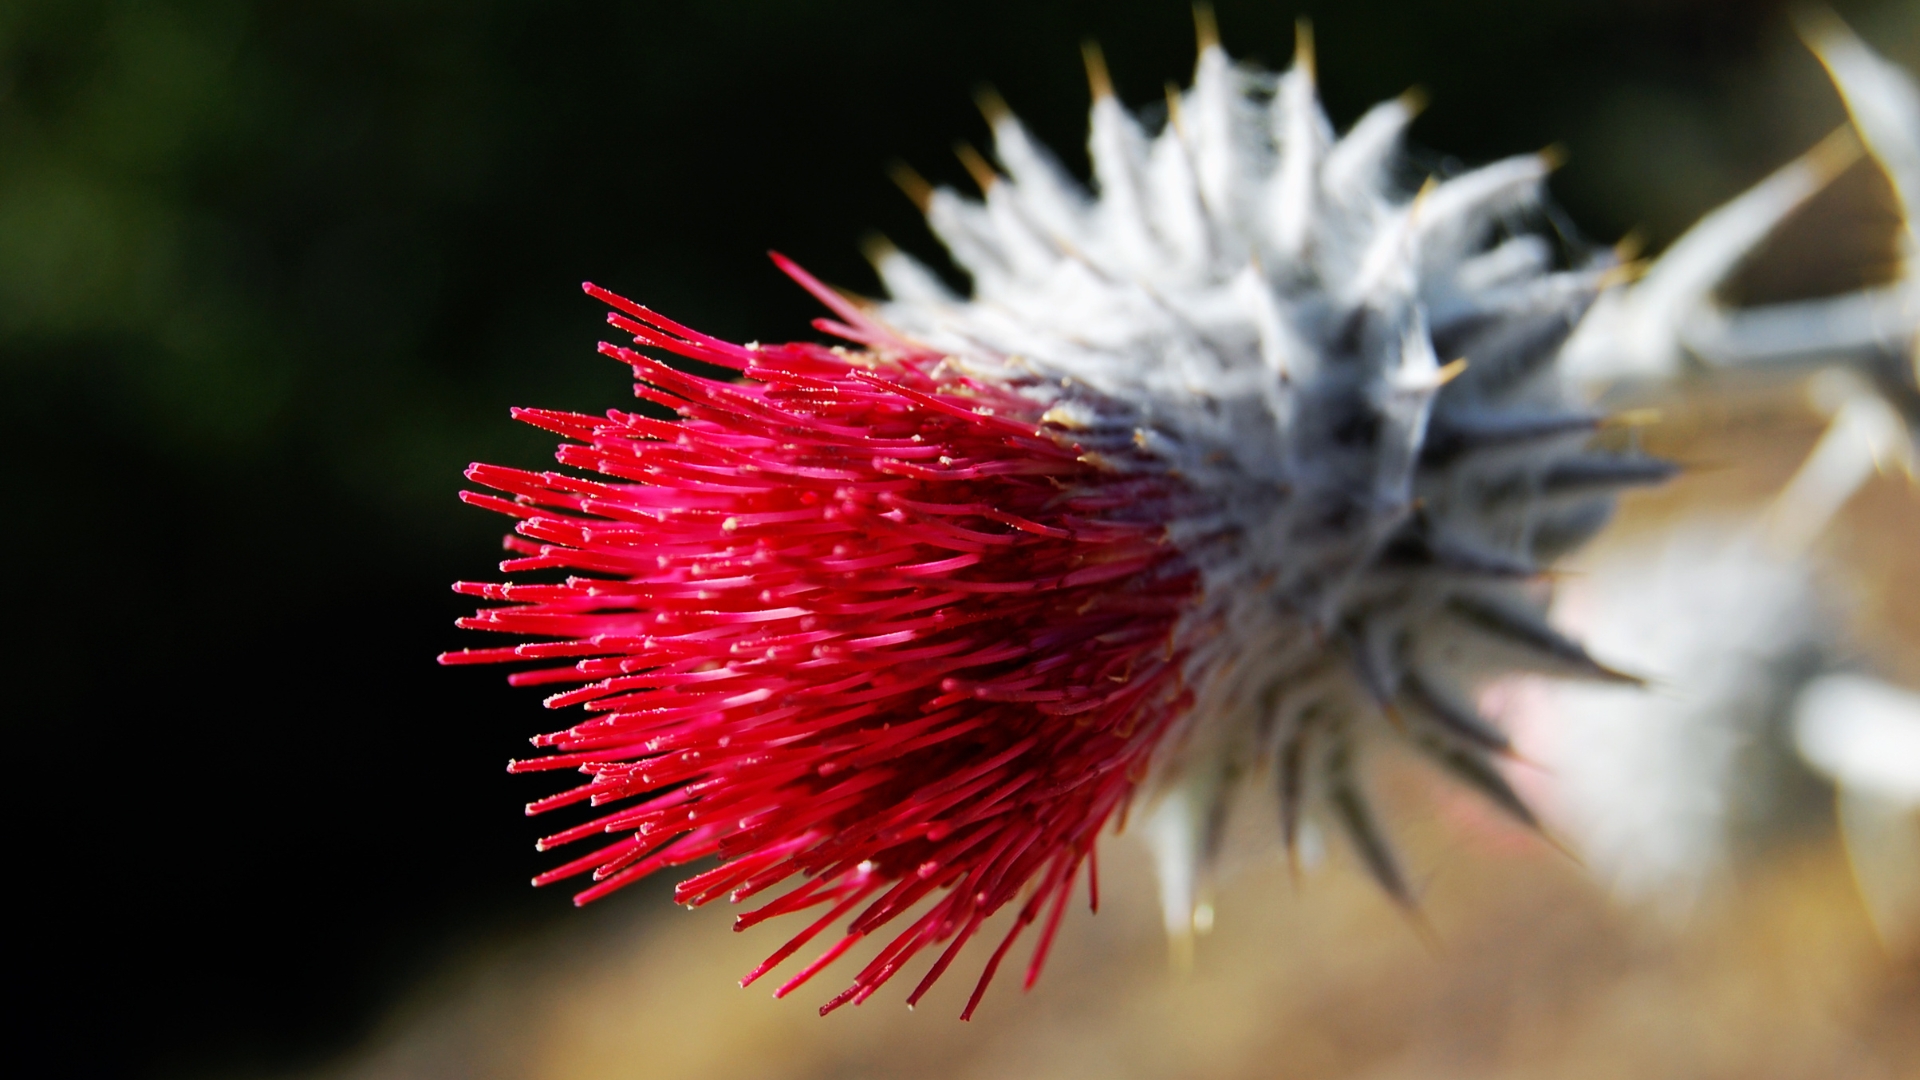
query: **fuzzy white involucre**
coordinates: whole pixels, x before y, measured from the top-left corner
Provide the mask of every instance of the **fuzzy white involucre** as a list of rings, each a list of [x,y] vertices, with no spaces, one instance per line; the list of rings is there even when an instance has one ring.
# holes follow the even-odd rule
[[[1047,417],[1113,470],[1182,478],[1180,502],[1163,508],[1171,538],[1201,575],[1200,599],[1180,624],[1195,706],[1157,762],[1148,839],[1156,846],[1170,930],[1185,932],[1219,849],[1228,806],[1255,777],[1275,788],[1288,844],[1308,812],[1340,825],[1373,875],[1400,901],[1411,894],[1362,787],[1361,756],[1375,739],[1404,739],[1527,823],[1533,819],[1491,762],[1507,739],[1468,705],[1479,681],[1511,670],[1621,679],[1543,621],[1538,569],[1600,528],[1617,488],[1666,478],[1666,463],[1591,449],[1598,422],[1555,368],[1562,344],[1616,273],[1611,254],[1569,256],[1531,225],[1551,158],[1531,153],[1408,190],[1400,137],[1418,107],[1409,97],[1380,104],[1338,138],[1318,103],[1308,38],[1283,76],[1239,66],[1205,33],[1192,88],[1169,98],[1166,126],[1153,136],[1113,96],[1097,53],[1090,52],[1092,194],[1070,177],[996,100],[987,103],[1001,175],[981,163],[983,202],[943,189],[921,192],[930,226],[973,280],[972,297],[955,296],[925,267],[889,247],[874,258],[890,297],[880,316],[972,371],[1015,386],[1050,407]]]

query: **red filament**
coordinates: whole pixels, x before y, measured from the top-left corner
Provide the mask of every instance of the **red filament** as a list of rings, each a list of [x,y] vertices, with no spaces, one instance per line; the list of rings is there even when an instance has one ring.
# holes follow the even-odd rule
[[[513,675],[515,685],[554,685],[549,708],[580,706],[572,725],[533,740],[550,754],[512,763],[512,771],[576,769],[586,782],[529,805],[530,814],[586,802],[603,814],[546,838],[542,849],[600,838],[606,845],[539,876],[536,885],[590,873],[582,904],[663,868],[718,861],[680,884],[675,899],[690,905],[749,897],[798,878],[796,887],[739,918],[737,927],[825,905],[829,909],[743,981],[751,982],[849,914],[843,936],[779,990],[787,994],[860,940],[917,911],[823,1011],[863,1000],[930,946],[945,946],[909,1000],[917,1000],[995,910],[1019,899],[1015,925],[993,954],[966,1011],[968,1016],[1018,933],[1046,914],[1026,982],[1032,985],[1097,832],[1123,807],[1186,700],[1175,628],[1196,584],[1163,528],[1177,480],[1081,453],[1068,432],[1042,422],[1045,395],[974,375],[892,332],[781,259],[781,264],[841,317],[820,325],[863,346],[859,351],[808,344],[741,346],[708,338],[589,284],[637,346],[735,370],[737,379],[702,378],[633,348],[600,346],[636,372],[638,394],[678,417],[516,410],[515,416],[565,437],[556,457],[571,473],[472,465],[468,477],[500,494],[463,493],[465,500],[517,519],[502,572],[567,571],[561,581],[457,584],[457,591],[497,602],[458,625],[538,638],[518,646],[448,653],[441,662],[562,661]]]

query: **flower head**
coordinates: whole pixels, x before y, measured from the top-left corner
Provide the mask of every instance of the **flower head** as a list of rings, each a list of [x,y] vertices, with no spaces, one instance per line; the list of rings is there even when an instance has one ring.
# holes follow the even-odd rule
[[[466,496],[521,519],[509,570],[557,567],[586,572],[559,585],[467,585],[461,590],[516,605],[483,612],[462,625],[563,638],[562,642],[450,655],[450,661],[567,657],[567,664],[514,676],[516,683],[586,683],[548,698],[549,707],[585,706],[580,722],[535,741],[557,752],[513,765],[516,771],[579,767],[591,781],[529,808],[642,801],[542,841],[544,847],[611,833],[619,840],[542,875],[540,884],[591,871],[585,902],[660,868],[717,856],[725,862],[680,884],[679,901],[740,900],[801,875],[805,883],[739,920],[742,927],[782,913],[829,905],[828,912],[747,977],[749,983],[861,903],[867,904],[836,944],[780,992],[929,895],[940,895],[830,1006],[863,999],[923,949],[947,944],[915,999],[987,916],[1031,884],[1020,926],[1047,908],[1049,938],[1099,829],[1119,810],[1188,701],[1175,625],[1191,604],[1197,578],[1165,536],[1179,488],[1164,475],[1132,475],[1061,438],[1017,386],[943,370],[943,356],[894,335],[788,264],[787,269],[848,320],[836,329],[868,352],[799,344],[745,348],[708,339],[606,292],[615,323],[645,345],[740,371],[739,383],[692,376],[628,348],[602,347],[636,369],[644,396],[675,411],[675,422],[616,412],[602,418],[524,410],[518,416],[572,438],[559,459],[599,478],[474,466],[471,478],[515,497]]]
[[[930,223],[974,281],[962,299],[902,253],[876,254],[890,302],[856,305],[778,260],[837,316],[815,324],[852,347],[730,345],[589,285],[638,348],[601,346],[636,372],[639,395],[673,415],[516,413],[563,436],[560,473],[474,465],[468,477],[501,493],[464,497],[518,519],[505,571],[569,570],[560,584],[460,584],[461,591],[499,602],[461,625],[534,636],[537,643],[449,654],[445,661],[560,660],[512,679],[568,686],[547,703],[584,709],[514,770],[579,769],[588,781],[529,809],[589,802],[605,813],[541,842],[604,844],[536,880],[592,874],[583,902],[665,867],[720,859],[678,887],[688,905],[789,889],[740,918],[741,927],[802,910],[815,920],[747,977],[750,982],[842,920],[851,920],[783,994],[871,934],[885,944],[826,1009],[862,1000],[925,952],[934,956],[908,1001],[917,1000],[994,911],[1017,902],[1017,919],[986,964],[968,1014],[1021,930],[1040,921],[1032,981],[1100,830],[1138,803],[1152,815],[1170,923],[1186,926],[1235,791],[1259,776],[1276,789],[1289,843],[1303,813],[1327,813],[1392,896],[1411,896],[1364,792],[1361,764],[1374,741],[1404,739],[1526,821],[1532,819],[1490,762],[1507,740],[1463,702],[1474,680],[1509,667],[1617,678],[1541,620],[1536,570],[1600,526],[1615,487],[1664,478],[1665,464],[1585,450],[1599,418],[1572,406],[1553,367],[1560,345],[1612,274],[1610,259],[1556,271],[1554,247],[1524,226],[1551,160],[1530,154],[1404,193],[1393,181],[1410,99],[1382,104],[1337,140],[1316,101],[1310,48],[1283,77],[1234,66],[1206,32],[1194,83],[1153,138],[1116,102],[1092,53],[1094,195],[1067,177],[997,102],[988,107],[1003,175],[984,168],[985,201],[920,190]],[[663,353],[732,369],[734,378],[703,378],[658,358]]]

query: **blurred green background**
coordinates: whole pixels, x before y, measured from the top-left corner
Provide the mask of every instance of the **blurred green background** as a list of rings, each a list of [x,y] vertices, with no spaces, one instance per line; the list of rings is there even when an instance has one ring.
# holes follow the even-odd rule
[[[463,642],[448,581],[490,574],[501,524],[454,501],[467,461],[545,462],[551,439],[506,420],[514,403],[597,411],[629,401],[625,370],[592,355],[601,313],[576,287],[590,278],[715,334],[744,340],[807,336],[812,305],[765,261],[775,247],[835,283],[874,290],[855,241],[871,229],[932,260],[939,255],[883,168],[901,158],[938,182],[963,183],[952,140],[985,140],[970,92],[989,82],[1080,172],[1086,95],[1076,46],[1097,37],[1126,101],[1148,104],[1192,65],[1191,15],[1185,2],[939,2],[712,0],[700,4],[390,0],[8,0],[0,5],[0,442],[6,466],[15,645],[7,649],[18,894],[32,911],[7,945],[29,988],[28,1022],[60,1047],[60,1072],[146,1075],[295,1066],[349,1044],[410,979],[462,943],[563,919],[567,898],[525,888],[539,862],[518,807],[535,792],[500,769],[542,723],[532,692],[508,692],[495,672],[436,669],[433,654]],[[1296,5],[1222,0],[1217,13],[1230,52],[1281,66],[1297,13],[1315,19],[1326,102],[1337,125],[1416,82],[1434,97],[1414,139],[1468,164],[1560,141],[1572,153],[1553,190],[1583,231],[1604,243],[1635,227],[1656,244],[1821,136],[1843,116],[1776,0],[1364,0]],[[1920,68],[1913,0],[1836,4],[1872,43]],[[1842,266],[1814,285],[1790,273],[1750,283],[1767,296],[1853,284]]]

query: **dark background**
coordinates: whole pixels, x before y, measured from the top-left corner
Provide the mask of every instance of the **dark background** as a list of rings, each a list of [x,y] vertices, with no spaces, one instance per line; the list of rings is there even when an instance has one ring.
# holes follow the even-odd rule
[[[777,247],[833,282],[874,290],[855,241],[874,228],[926,257],[936,252],[883,167],[902,158],[936,181],[964,182],[950,142],[985,137],[970,91],[989,81],[1079,170],[1086,95],[1077,43],[1100,39],[1124,99],[1139,106],[1191,70],[1191,19],[1183,2],[770,2],[505,4],[496,0],[10,1],[0,4],[0,430],[10,591],[6,684],[15,916],[7,947],[17,1018],[50,1044],[60,1073],[145,1075],[281,1069],[323,1058],[354,1039],[407,982],[465,942],[568,919],[567,895],[526,888],[541,865],[519,806],[542,789],[501,769],[550,718],[490,669],[438,669],[434,654],[467,643],[447,582],[492,575],[502,523],[453,499],[469,459],[540,465],[551,440],[506,420],[513,403],[597,410],[629,403],[624,370],[592,354],[601,312],[576,289],[588,277],[723,337],[804,337],[813,307],[764,260]],[[1469,0],[1429,3],[1313,3],[1326,103],[1337,125],[1417,81],[1434,97],[1414,136],[1469,163],[1562,141],[1572,152],[1554,191],[1590,236],[1608,242],[1635,225],[1657,243],[1818,137],[1841,116],[1773,0]],[[1276,67],[1291,54],[1293,7],[1222,1],[1218,15],[1229,51]],[[1887,3],[1838,5],[1872,41]]]

